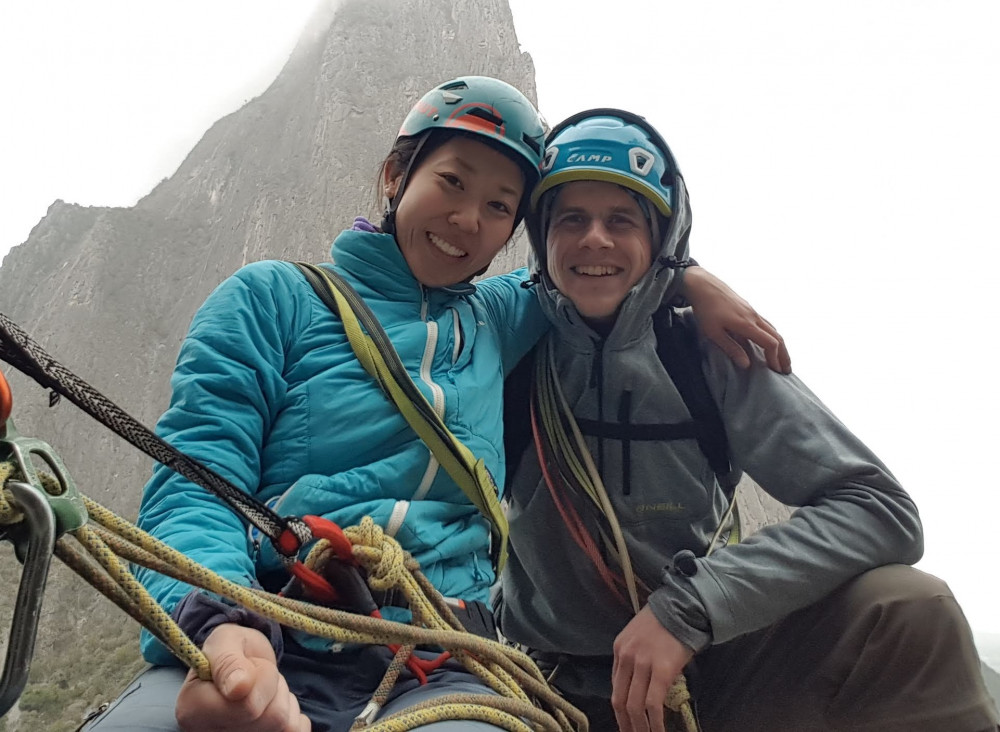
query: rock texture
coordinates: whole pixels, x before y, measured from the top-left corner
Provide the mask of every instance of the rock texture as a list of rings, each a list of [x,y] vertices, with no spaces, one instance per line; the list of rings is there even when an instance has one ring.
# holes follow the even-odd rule
[[[84,207],[56,200],[25,243],[11,251],[0,268],[0,309],[25,329],[56,358],[150,427],[169,400],[168,381],[180,342],[197,307],[221,280],[248,262],[266,258],[325,260],[333,237],[359,213],[374,213],[373,180],[402,118],[416,99],[437,82],[466,73],[501,77],[535,98],[534,68],[530,57],[519,49],[507,0],[333,0],[319,11],[279,76],[264,93],[213,125],[176,171],[132,208]],[[114,696],[139,667],[135,626],[81,581],[56,568],[50,580],[31,683],[19,705],[0,721],[0,731],[74,729],[85,711]],[[63,458],[83,492],[128,518],[134,518],[149,467],[146,457],[65,402],[50,409],[47,395],[34,383],[4,367],[14,389],[16,422],[22,433],[46,438]],[[745,490],[744,515],[755,527],[782,511]],[[0,583],[13,588],[18,571],[7,542],[0,544]],[[525,261],[523,240],[502,253],[492,271],[507,271]],[[0,595],[0,617],[6,634],[14,592]]]

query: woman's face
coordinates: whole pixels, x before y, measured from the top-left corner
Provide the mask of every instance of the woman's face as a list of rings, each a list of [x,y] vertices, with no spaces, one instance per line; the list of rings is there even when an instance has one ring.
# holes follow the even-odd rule
[[[466,281],[487,267],[512,234],[517,210],[524,188],[524,177],[518,165],[508,157],[486,145],[466,137],[454,136],[425,156],[410,176],[396,211],[396,239],[404,258],[416,279],[426,287],[442,287]],[[386,196],[391,200],[399,184],[402,171],[386,170]]]

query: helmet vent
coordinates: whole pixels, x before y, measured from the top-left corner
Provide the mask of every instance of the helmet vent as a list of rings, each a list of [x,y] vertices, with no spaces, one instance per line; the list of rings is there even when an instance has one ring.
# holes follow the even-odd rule
[[[468,116],[474,116],[501,127],[504,123],[504,120],[489,110],[479,107],[472,107],[467,113]]]
[[[522,141],[527,145],[537,154],[541,154],[541,147],[537,140],[536,140],[527,134],[522,132]]]
[[[462,101],[463,97],[448,91],[443,91],[442,96],[444,103],[450,105],[455,104]]]
[[[652,170],[655,159],[653,155],[645,149],[636,147],[629,150],[629,158],[631,171],[637,175],[645,176]]]
[[[550,171],[558,155],[559,150],[558,147],[550,145],[546,150],[540,167],[541,173],[546,173]]]
[[[469,88],[467,82],[463,80],[457,80],[450,83],[443,85],[439,88],[444,91],[464,90]]]

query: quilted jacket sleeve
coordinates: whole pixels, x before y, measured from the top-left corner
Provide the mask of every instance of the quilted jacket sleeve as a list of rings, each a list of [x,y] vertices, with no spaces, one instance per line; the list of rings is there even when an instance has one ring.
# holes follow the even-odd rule
[[[511,372],[516,365],[548,329],[550,325],[539,304],[535,287],[526,288],[521,286],[528,278],[527,269],[522,268],[507,274],[491,277],[477,283],[479,300],[482,305],[484,314],[497,333],[505,377]]]
[[[249,494],[258,490],[261,472],[261,451],[272,420],[285,399],[284,364],[285,341],[295,315],[295,307],[277,307],[278,302],[288,303],[287,280],[279,263],[263,262],[248,266],[221,284],[199,309],[184,340],[171,381],[172,395],[170,405],[157,424],[156,432],[181,451],[202,462]],[[228,506],[205,489],[194,484],[162,465],[156,465],[144,492],[138,520],[139,526],[170,546],[236,583],[249,586],[254,579],[254,567],[245,523]],[[136,574],[158,602],[170,613],[190,588],[183,583],[142,568]],[[145,632],[141,644],[146,660],[159,664],[175,662],[164,647]]]

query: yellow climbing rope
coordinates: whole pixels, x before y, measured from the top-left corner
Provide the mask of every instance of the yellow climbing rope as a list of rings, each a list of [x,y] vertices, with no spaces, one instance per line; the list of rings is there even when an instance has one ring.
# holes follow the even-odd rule
[[[434,700],[372,722],[389,691],[403,663],[392,666],[384,684],[354,728],[382,732],[406,730],[431,722],[450,719],[486,721],[503,729],[521,732],[532,730],[587,730],[586,717],[550,688],[532,660],[520,651],[464,631],[443,599],[418,570],[416,562],[369,518],[344,532],[353,545],[353,556],[366,569],[373,589],[397,590],[410,602],[414,625],[396,623],[286,598],[234,584],[187,558],[85,496],[82,497],[91,522],[58,538],[55,554],[109,599],[142,624],[203,680],[212,678],[208,660],[129,572],[127,562],[135,563],[226,598],[285,626],[338,642],[401,646],[402,661],[415,645],[440,646],[491,689],[493,694],[456,695]],[[0,492],[0,528],[23,520],[5,489]],[[330,550],[324,539],[314,546],[305,562],[319,568]],[[18,478],[14,464],[0,462],[0,485]]]

